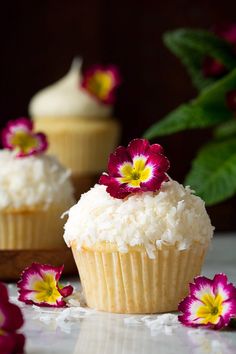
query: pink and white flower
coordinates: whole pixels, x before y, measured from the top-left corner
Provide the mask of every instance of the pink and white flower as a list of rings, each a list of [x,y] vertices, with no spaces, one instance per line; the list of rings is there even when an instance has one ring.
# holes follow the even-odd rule
[[[121,80],[119,72],[115,65],[105,67],[97,65],[92,67],[85,72],[82,80],[81,85],[88,93],[100,101],[105,104],[111,104],[115,102],[115,91],[120,84]]]
[[[180,322],[187,326],[196,327],[204,326],[205,327],[215,329],[220,329],[228,325],[231,319],[236,316],[236,289],[232,283],[228,283],[227,275],[220,273],[222,274],[216,274],[213,280],[207,278],[203,276],[196,277],[193,283],[190,284],[190,293],[179,305],[179,311],[183,313],[179,317]]]
[[[9,121],[6,127],[2,132],[2,141],[3,147],[10,150],[14,150],[16,152],[16,156],[23,157],[37,154],[42,152],[46,150],[48,146],[47,138],[46,138],[45,134],[41,133],[33,133],[33,122],[26,118],[20,118],[13,121]]]
[[[163,148],[158,144],[150,145],[148,141],[144,139],[134,139],[129,144],[127,148],[120,146],[110,156],[108,164],[108,174],[103,174],[100,178],[99,183],[107,186],[107,192],[112,196],[119,199],[123,199],[132,193],[151,191],[155,192],[160,189],[162,183],[168,179],[166,172],[169,168],[169,161],[163,154]]]
[[[25,338],[23,334],[16,332],[23,324],[23,317],[22,313],[20,309],[17,305],[10,303],[6,286],[2,283],[0,283],[0,353],[5,354],[10,354],[12,353],[19,354],[23,353],[24,344],[25,342]]]
[[[69,285],[64,287],[59,284],[59,280],[61,276],[64,266],[59,267],[55,267],[48,265],[43,265],[36,263],[32,263],[32,265],[24,270],[21,275],[21,278],[17,285],[19,290],[19,300],[28,304],[34,304],[38,306],[57,307],[65,307],[66,304],[63,298],[67,297],[71,295],[73,291],[73,287]]]

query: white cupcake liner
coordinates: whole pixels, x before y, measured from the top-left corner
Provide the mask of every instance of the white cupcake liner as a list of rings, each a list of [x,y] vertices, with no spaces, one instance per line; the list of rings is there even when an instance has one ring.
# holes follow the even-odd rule
[[[129,251],[128,253],[95,251],[85,250],[77,251],[76,245],[72,246],[74,256],[80,275],[88,306],[95,309],[104,311],[120,313],[159,313],[173,311],[177,310],[178,304],[188,291],[188,285],[196,275],[199,275],[206,251],[206,247],[197,244],[189,249],[180,251],[172,247],[168,247],[163,250],[159,250],[155,251],[156,259],[150,259],[145,251]]]
[[[55,206],[49,206],[47,210],[42,209],[28,210],[21,209],[6,212],[2,211],[0,213],[0,250],[17,250],[40,249],[38,250],[49,249],[64,248],[65,246],[63,238],[63,227],[64,221],[60,218],[62,214],[71,204],[66,203],[66,204],[59,207]]]
[[[94,173],[99,173],[106,170],[107,162],[109,155],[117,144],[120,134],[120,126],[118,122],[112,119],[102,120],[91,119],[91,120],[63,118],[58,119],[39,118],[35,119],[37,129],[45,132],[48,136],[50,144],[48,152],[57,156],[61,163],[72,170],[72,175],[80,175]]]

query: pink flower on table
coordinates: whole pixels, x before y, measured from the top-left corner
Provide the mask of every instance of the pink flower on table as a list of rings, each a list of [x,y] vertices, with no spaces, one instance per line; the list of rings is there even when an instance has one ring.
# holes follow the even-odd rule
[[[69,286],[62,287],[59,282],[64,266],[59,267],[55,267],[48,265],[43,265],[36,263],[31,263],[33,264],[22,272],[21,278],[17,285],[19,290],[19,300],[28,304],[34,304],[38,306],[59,307],[65,307],[66,305],[64,298],[70,296],[73,291],[73,287],[69,285]]]
[[[229,283],[226,274],[216,274],[213,280],[207,278],[203,276],[196,277],[190,287],[190,294],[185,299],[180,302],[178,310],[183,313],[179,317],[180,322],[187,326],[196,327],[201,327],[201,326],[214,329],[220,329],[228,325],[231,319],[236,316],[236,289],[233,284]]]
[[[105,67],[97,65],[92,67],[85,72],[82,80],[81,85],[88,93],[100,101],[105,104],[111,104],[115,102],[115,92],[117,88],[120,84],[121,80],[119,72],[115,65]]]
[[[24,344],[25,342],[25,338],[23,334],[17,333],[17,331],[23,324],[23,318],[22,313],[20,309],[17,305],[10,303],[6,286],[2,283],[0,283],[0,354],[19,354],[23,353]]]
[[[33,122],[26,118],[20,118],[13,121],[9,121],[6,127],[2,132],[2,141],[3,147],[10,150],[14,150],[16,152],[16,156],[23,157],[37,154],[42,152],[46,150],[48,146],[47,138],[46,138],[45,134],[41,133],[33,133]]]
[[[169,168],[169,161],[163,154],[163,148],[158,144],[151,145],[146,139],[134,139],[129,144],[127,148],[120,146],[110,156],[108,164],[108,174],[103,174],[100,178],[99,183],[107,186],[107,192],[112,196],[119,199],[122,199],[132,193],[152,191],[154,192],[160,189],[162,183],[168,179],[166,172]]]

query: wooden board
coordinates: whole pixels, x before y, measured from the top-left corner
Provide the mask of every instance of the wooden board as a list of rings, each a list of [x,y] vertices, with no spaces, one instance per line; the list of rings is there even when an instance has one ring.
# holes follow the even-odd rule
[[[50,264],[54,266],[61,266],[63,263],[65,267],[64,270],[63,275],[78,275],[78,272],[76,268],[71,250],[64,248],[66,249],[44,250],[24,250],[8,251],[0,250],[0,281],[14,281],[18,280],[21,272],[28,266],[33,262],[37,262],[45,264]]]

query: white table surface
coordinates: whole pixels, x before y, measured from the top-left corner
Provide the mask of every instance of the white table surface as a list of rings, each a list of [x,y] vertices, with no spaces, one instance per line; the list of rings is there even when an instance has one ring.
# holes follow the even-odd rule
[[[81,354],[152,354],[156,353],[161,354],[232,354],[236,354],[236,331],[231,330],[223,331],[202,330],[190,329],[180,325],[173,329],[172,334],[158,333],[153,332],[144,324],[139,324],[129,325],[124,322],[124,318],[130,317],[127,315],[119,315],[106,313],[94,312],[90,314],[83,314],[77,319],[72,322],[68,322],[65,327],[58,326],[58,323],[53,319],[49,321],[47,319],[48,314],[39,312],[30,306],[23,305],[22,309],[25,317],[25,324],[22,330],[27,338],[26,347],[26,353],[31,354],[57,353],[64,354],[68,353]],[[236,235],[217,235],[214,239],[212,248],[208,254],[206,262],[202,273],[207,276],[212,277],[215,273],[222,272],[226,273],[231,281],[236,284]],[[14,297],[16,289],[14,285],[9,287],[11,293]],[[141,316],[131,316],[138,319]]]

